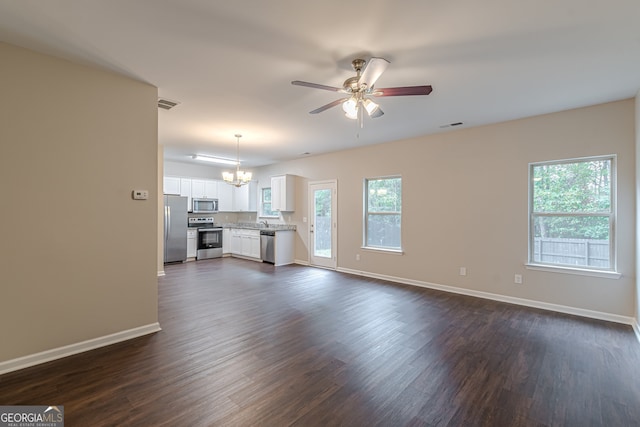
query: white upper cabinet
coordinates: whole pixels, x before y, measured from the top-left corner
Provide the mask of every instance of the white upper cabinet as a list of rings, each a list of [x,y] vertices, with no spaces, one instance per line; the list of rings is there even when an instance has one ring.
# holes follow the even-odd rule
[[[181,178],[180,181],[180,195],[188,198],[188,201],[187,208],[190,213],[192,210],[192,180],[187,178]]]
[[[205,198],[204,193],[205,195],[205,181],[203,180],[199,180],[193,179],[192,182],[191,193],[193,198]]]
[[[212,180],[209,180],[205,181],[205,198],[216,199],[218,198],[218,187],[219,181]]]
[[[219,181],[218,196],[219,203],[218,210],[224,212],[233,212],[233,192],[235,188],[231,185],[223,181]]]
[[[163,193],[166,194],[177,195],[181,195],[181,179],[178,177],[173,177],[165,176],[163,180]]]
[[[272,176],[271,179],[272,211],[278,211],[291,212],[295,210],[295,176],[291,175]]]
[[[234,191],[233,198],[233,210],[237,212],[253,212],[257,211],[257,182],[251,180],[248,184],[241,187],[233,187]]]
[[[212,180],[204,180],[192,179],[192,185],[191,192],[192,198],[203,198],[214,199],[218,198],[218,181]]]
[[[257,212],[258,206],[258,182],[255,181],[251,181],[248,186],[248,211]]]
[[[172,194],[184,196],[188,198],[188,210],[192,212],[192,199],[197,198],[218,199],[218,210],[222,212],[257,212],[257,182],[252,181],[247,185],[240,187],[235,187],[223,181],[202,179],[194,179],[186,177],[175,177],[165,176],[163,181],[165,194]]]

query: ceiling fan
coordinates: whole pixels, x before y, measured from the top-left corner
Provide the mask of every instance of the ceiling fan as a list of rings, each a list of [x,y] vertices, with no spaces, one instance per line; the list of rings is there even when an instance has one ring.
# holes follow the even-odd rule
[[[364,111],[372,118],[378,118],[384,114],[379,105],[371,100],[369,97],[423,95],[429,95],[432,91],[431,85],[384,88],[374,88],[375,83],[389,65],[389,61],[383,58],[372,57],[368,62],[362,59],[354,59],[351,64],[356,72],[356,76],[346,79],[341,88],[296,80],[292,81],[292,85],[303,86],[342,93],[349,95],[310,111],[310,114],[316,114],[341,104],[346,116],[351,119],[358,119],[361,127]]]

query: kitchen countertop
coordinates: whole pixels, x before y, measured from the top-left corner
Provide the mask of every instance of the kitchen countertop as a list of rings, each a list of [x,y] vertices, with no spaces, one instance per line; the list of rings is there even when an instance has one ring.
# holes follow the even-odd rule
[[[287,231],[296,231],[296,225],[279,224],[268,224],[266,227],[265,224],[259,223],[225,223],[221,225],[224,228],[247,229],[262,230]]]

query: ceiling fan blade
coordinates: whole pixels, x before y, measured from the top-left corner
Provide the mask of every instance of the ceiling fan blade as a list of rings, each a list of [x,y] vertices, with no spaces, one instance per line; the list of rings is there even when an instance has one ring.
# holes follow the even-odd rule
[[[296,80],[291,82],[292,85],[295,85],[309,87],[313,88],[326,90],[338,92],[343,90],[343,88],[334,87],[325,85]]]
[[[382,74],[386,69],[390,62],[383,58],[377,58],[375,57],[370,59],[362,73],[358,82],[360,86],[364,85],[368,88],[372,88],[377,80]]]
[[[376,88],[370,95],[377,96],[398,96],[421,95],[429,95],[432,91],[432,85],[425,85],[423,86],[395,87],[393,88]]]
[[[339,99],[332,102],[328,104],[322,106],[314,110],[310,111],[310,114],[316,114],[341,104],[349,98],[342,98],[344,99]]]

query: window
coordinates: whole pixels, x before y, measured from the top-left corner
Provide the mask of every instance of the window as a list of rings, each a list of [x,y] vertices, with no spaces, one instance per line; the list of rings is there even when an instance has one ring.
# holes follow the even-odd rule
[[[615,270],[614,232],[615,228],[615,156],[589,158],[530,164],[530,202],[529,263],[593,270]]]
[[[261,208],[260,217],[278,217],[278,212],[271,210],[272,204],[271,191],[271,187],[261,188]]]
[[[401,251],[401,227],[402,181],[401,177],[385,177],[383,178],[365,179],[364,188],[364,247]]]

